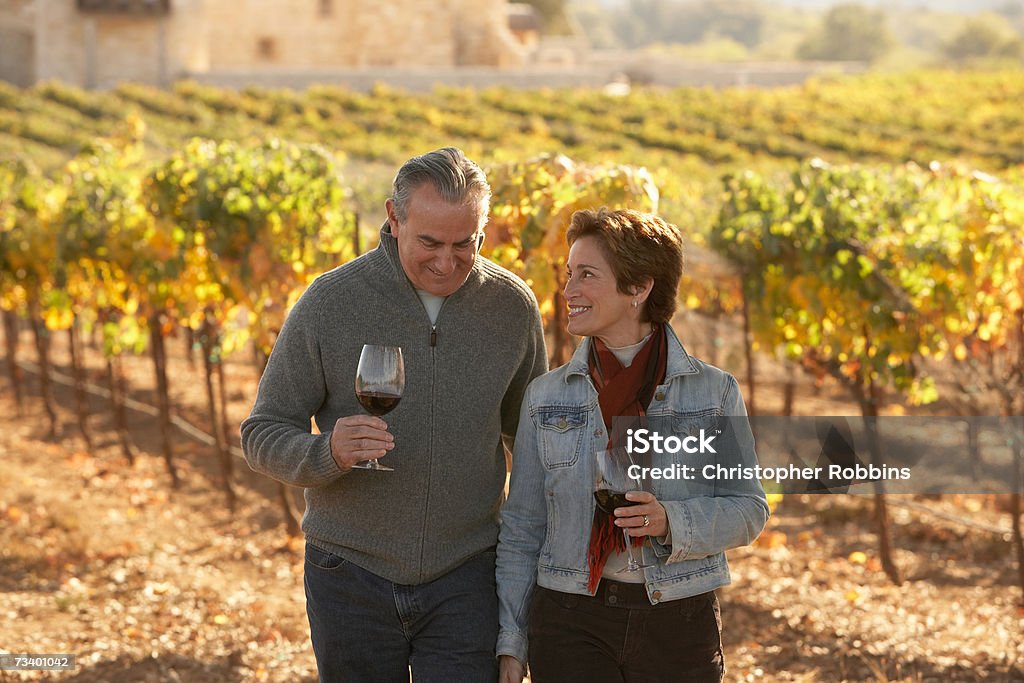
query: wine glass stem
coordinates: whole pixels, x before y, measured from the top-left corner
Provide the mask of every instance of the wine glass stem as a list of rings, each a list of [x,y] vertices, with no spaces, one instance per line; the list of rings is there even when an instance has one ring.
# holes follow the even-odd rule
[[[628,557],[628,566],[631,570],[637,568],[637,562],[633,554],[632,547],[631,537],[629,534],[628,528],[623,528],[622,530]]]

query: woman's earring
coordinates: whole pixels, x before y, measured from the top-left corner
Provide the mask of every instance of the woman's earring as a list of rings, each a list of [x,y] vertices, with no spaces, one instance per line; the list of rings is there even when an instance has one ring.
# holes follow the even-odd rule
[[[635,297],[632,302],[632,305],[635,309],[638,305],[638,301]]]

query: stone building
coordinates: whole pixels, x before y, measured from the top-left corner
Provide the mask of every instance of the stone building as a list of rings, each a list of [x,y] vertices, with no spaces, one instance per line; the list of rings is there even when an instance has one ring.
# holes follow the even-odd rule
[[[469,66],[507,67],[521,65],[524,51],[510,32],[505,0],[379,0],[375,2],[351,0],[0,0],[0,78],[22,86],[51,78],[86,87],[108,87],[125,80],[164,85],[179,77],[254,71],[379,68],[424,69]]]

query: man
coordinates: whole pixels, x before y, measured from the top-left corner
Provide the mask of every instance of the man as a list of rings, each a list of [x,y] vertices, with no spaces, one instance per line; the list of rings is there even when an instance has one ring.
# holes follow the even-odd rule
[[[305,586],[312,641],[321,681],[408,681],[410,665],[416,681],[496,681],[497,608],[494,581],[494,550],[506,471],[502,437],[514,438],[521,399],[530,380],[547,369],[543,333],[535,296],[519,278],[478,255],[489,208],[490,189],[481,169],[456,148],[444,148],[407,161],[396,175],[378,248],[317,278],[291,311],[268,362],[252,413],[242,424],[243,450],[252,469],[305,489]],[[407,381],[401,401],[385,420],[364,414],[353,391],[356,368],[363,344],[401,346]],[[353,465],[379,456],[393,472],[353,469]],[[310,434],[311,415],[322,434]]]

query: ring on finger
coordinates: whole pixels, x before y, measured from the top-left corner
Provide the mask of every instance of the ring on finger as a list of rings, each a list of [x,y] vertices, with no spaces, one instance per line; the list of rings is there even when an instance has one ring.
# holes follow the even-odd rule
[[[643,516],[642,514],[643,522],[642,526],[645,527],[649,526],[650,522],[648,515],[644,514]]]

